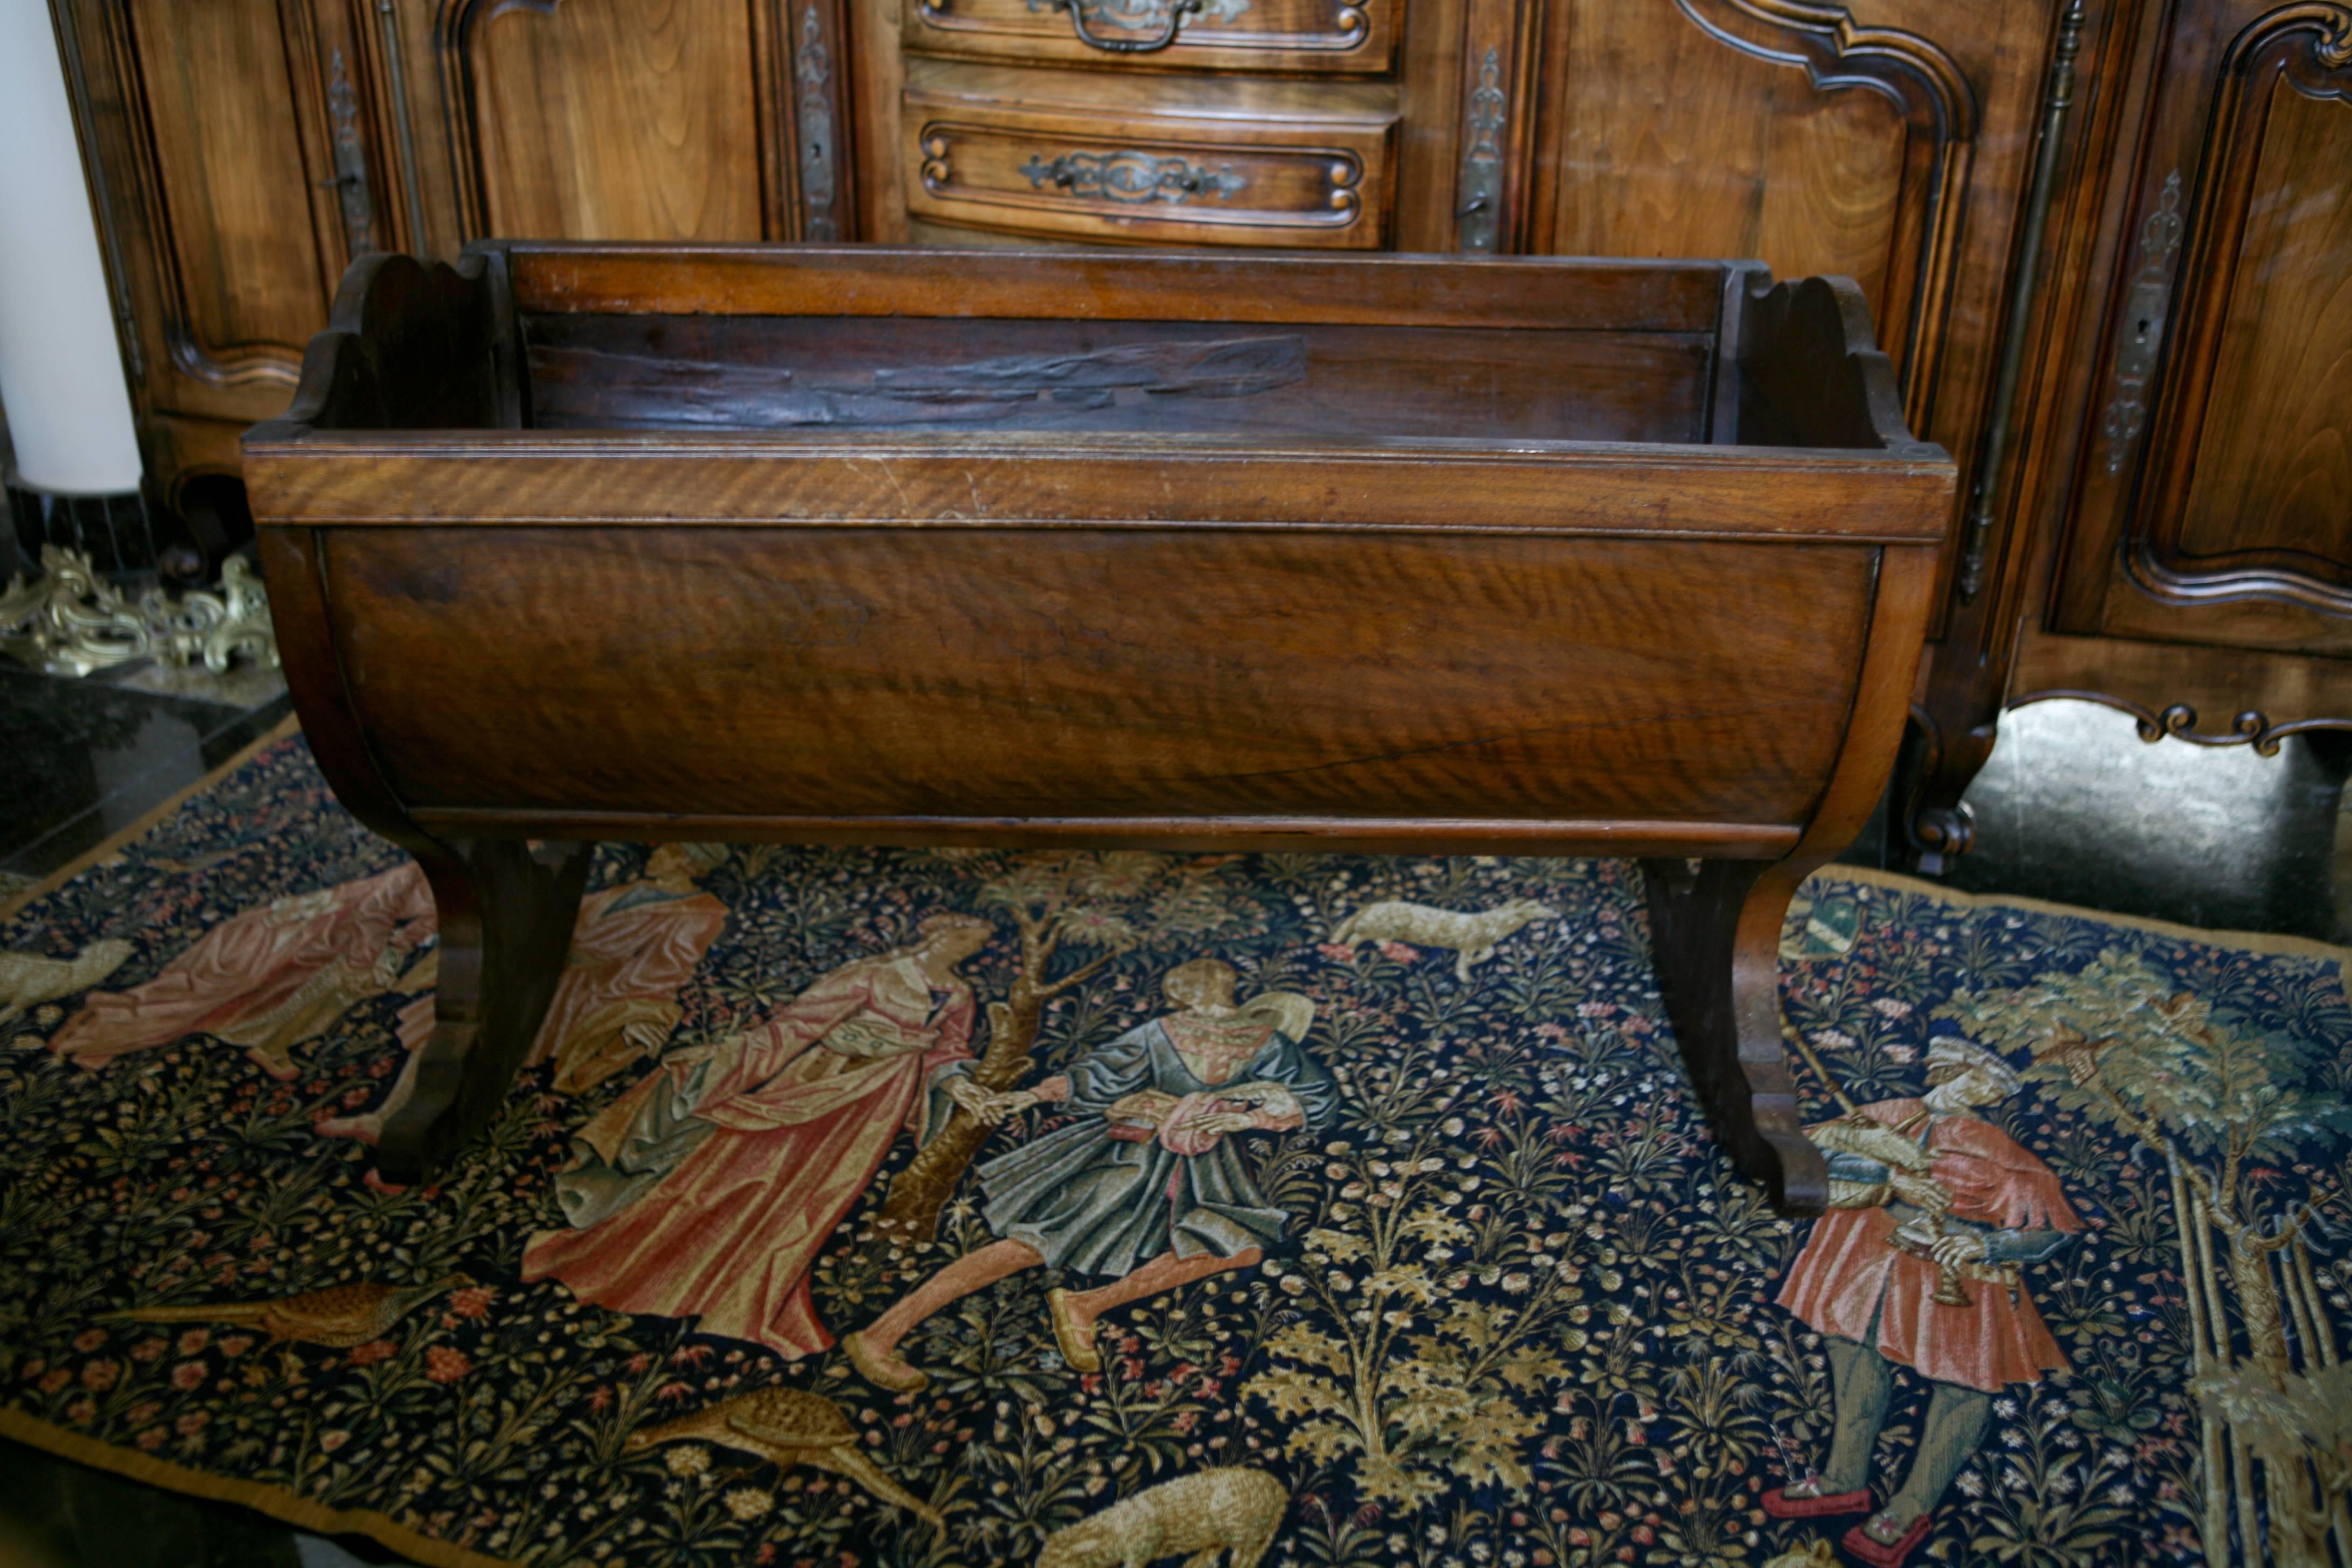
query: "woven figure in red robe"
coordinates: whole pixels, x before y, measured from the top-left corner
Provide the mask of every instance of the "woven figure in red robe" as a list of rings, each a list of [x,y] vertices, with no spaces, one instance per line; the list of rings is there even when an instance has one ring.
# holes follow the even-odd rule
[[[698,879],[727,858],[723,845],[665,844],[652,851],[643,878],[591,893],[583,899],[565,964],[544,1020],[522,1065],[528,1068],[553,1058],[552,1089],[577,1096],[659,1052],[683,1012],[677,994],[726,927],[728,906],[698,885]],[[413,1099],[423,1046],[430,1039],[436,1018],[430,992],[414,998],[398,1015],[398,1031],[407,1057],[390,1093],[373,1110],[317,1122],[319,1133],[376,1143],[386,1122]],[[412,971],[404,984],[421,991],[437,984],[437,952]]]
[[[436,911],[422,868],[411,859],[385,872],[249,909],[215,926],[152,979],[125,992],[94,992],[49,1047],[83,1068],[100,1068],[119,1056],[205,1035],[247,1049],[264,1070],[283,1080],[299,1075],[292,1051],[336,1029],[352,1007],[392,991],[407,996],[394,1024],[406,1059],[387,1099],[371,1111],[320,1121],[319,1132],[375,1142],[384,1122],[413,1096],[419,1050],[433,1036],[437,978]],[[727,857],[724,846],[673,845],[654,850],[643,878],[590,894],[583,900],[565,967],[526,1066],[554,1058],[554,1088],[577,1095],[659,1050],[681,1012],[677,995],[724,928],[728,908],[697,879]]]
[[[577,1298],[623,1311],[699,1320],[699,1331],[754,1341],[792,1360],[820,1354],[835,1342],[811,1301],[808,1275],[820,1251],[905,1133],[919,1143],[953,1102],[985,1119],[989,1098],[964,1071],[977,1005],[958,968],[989,942],[994,927],[978,917],[941,912],[924,921],[912,945],[845,964],[820,977],[758,1027],[711,1044],[679,1048],[573,1135],[575,1159],[553,1184],[568,1226],[535,1235],[524,1251],[523,1278],[561,1279]]]
[[[1872,1504],[1871,1459],[1893,1397],[1896,1365],[1929,1381],[1931,1393],[1909,1473],[1884,1507],[1845,1534],[1843,1548],[1874,1568],[1898,1568],[1925,1538],[1935,1509],[1983,1436],[1999,1391],[2067,1367],[2022,1282],[2021,1270],[2052,1256],[2083,1227],[2049,1166],[1976,1112],[2017,1092],[2021,1080],[2001,1058],[1957,1036],[1943,1036],[1929,1047],[1927,1094],[1866,1104],[1848,1117],[1808,1130],[1829,1159],[1831,1205],[1792,1268],[1779,1301],[1824,1338],[1836,1408],[1832,1447],[1825,1465],[1762,1497],[1766,1511],[1783,1519],[1866,1511]]]

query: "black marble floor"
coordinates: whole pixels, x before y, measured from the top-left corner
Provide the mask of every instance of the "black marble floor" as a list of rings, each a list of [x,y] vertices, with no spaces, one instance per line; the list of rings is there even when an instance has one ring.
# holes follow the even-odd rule
[[[0,1568],[339,1568],[357,1561],[327,1542],[313,1542],[250,1510],[170,1493],[12,1444],[0,1448]]]
[[[1966,795],[1977,826],[1976,847],[1941,880],[1958,890],[2022,896],[2204,928],[2266,932],[2352,943],[2352,816],[2343,799],[2352,748],[2342,736],[2289,737],[2272,758],[2245,748],[2201,748],[2176,740],[2144,743],[2131,717],[2091,703],[2052,700],[2004,714],[1993,757]],[[1845,858],[1849,862],[1907,868],[1885,848],[1883,818]]]
[[[57,679],[0,661],[0,759],[5,757],[9,786],[0,795],[0,900],[44,877],[132,823],[278,723],[289,710],[282,678],[240,666],[223,677],[200,668],[171,671],[148,664],[87,679]]]

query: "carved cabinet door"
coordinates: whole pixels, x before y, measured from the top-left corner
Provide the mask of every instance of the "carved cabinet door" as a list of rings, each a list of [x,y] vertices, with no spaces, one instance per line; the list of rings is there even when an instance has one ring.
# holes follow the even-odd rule
[[[839,0],[439,0],[433,28],[463,239],[487,237],[718,242],[844,238],[846,211],[835,68],[840,40]]]
[[[1938,0],[1548,0],[1532,96],[1499,73],[1510,116],[1537,98],[1531,175],[1519,223],[1527,248],[1566,254],[1740,257],[1763,259],[1782,278],[1825,272],[1854,278],[1869,300],[1876,336],[1901,373],[1911,426],[1970,464],[1979,451],[2045,76],[2061,39],[2059,0],[1960,4]],[[1481,70],[1488,62],[1475,37],[1469,53]]]
[[[2075,482],[2074,524],[2062,558],[2051,619],[2058,632],[2307,654],[2352,655],[2352,5],[2258,3],[2179,7],[2159,48],[2124,249],[2119,253]]]
[[[355,254],[405,242],[400,215],[384,203],[383,108],[371,80],[365,0],[59,0],[55,10],[89,161],[103,245],[123,318],[126,366],[150,420],[150,446],[170,448],[172,421],[246,421],[275,416],[289,399],[308,339],[323,322],[341,274]],[[149,452],[150,468],[175,469],[186,458]],[[214,442],[215,466],[234,467],[233,446]]]

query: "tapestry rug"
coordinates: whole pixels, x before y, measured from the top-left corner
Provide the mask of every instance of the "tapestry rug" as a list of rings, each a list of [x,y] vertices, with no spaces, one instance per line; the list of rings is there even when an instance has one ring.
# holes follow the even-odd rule
[[[2339,949],[2123,922],[1840,870],[1807,884],[1783,942],[1783,994],[1813,1135],[1831,1158],[1837,1206],[1817,1222],[1783,1221],[1720,1158],[1692,1100],[1654,984],[1638,870],[1612,862],[604,846],[550,1024],[490,1132],[436,1184],[402,1188],[374,1175],[368,1146],[431,1022],[432,909],[414,865],[338,808],[297,736],[268,746],[110,853],[0,919],[0,1436],[440,1563],[1421,1565],[2345,1563],[2352,1560],[2352,1030]]]

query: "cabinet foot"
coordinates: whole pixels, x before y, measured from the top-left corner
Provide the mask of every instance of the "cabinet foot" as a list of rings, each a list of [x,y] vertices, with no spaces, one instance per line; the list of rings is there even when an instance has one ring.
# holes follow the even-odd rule
[[[437,905],[440,951],[435,1031],[416,1059],[414,1094],[384,1124],[376,1150],[378,1167],[387,1179],[407,1183],[429,1179],[490,1121],[545,1016],[562,970],[590,867],[588,844],[550,844],[535,849],[515,840],[483,839],[453,843],[446,853],[419,856]]]
[[[1827,1174],[1823,1157],[1802,1132],[1784,1047],[1778,990],[1779,943],[1783,920],[1803,870],[1788,862],[1644,860],[1655,973],[1691,1080],[1717,1134],[1741,1172],[1767,1184],[1776,1209],[1793,1217],[1821,1213],[1827,1201]]]
[[[1914,706],[1914,734],[1897,768],[1893,794],[1894,816],[1889,833],[1900,832],[1907,842],[1915,872],[1940,878],[1975,847],[1975,821],[1961,797],[1989,760],[1997,738],[1998,708],[1977,722],[1945,724],[1928,710]]]

